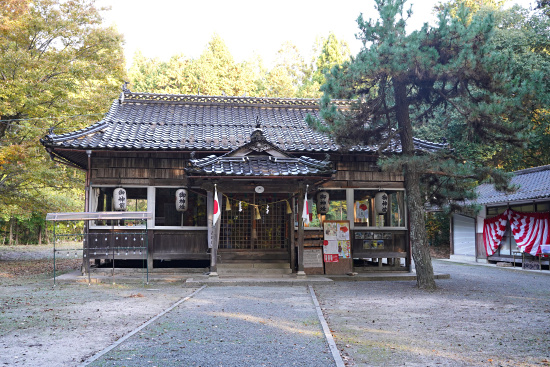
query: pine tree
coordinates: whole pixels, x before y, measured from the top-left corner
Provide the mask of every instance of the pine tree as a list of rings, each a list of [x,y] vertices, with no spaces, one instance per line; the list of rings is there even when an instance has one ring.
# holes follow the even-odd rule
[[[496,38],[498,27],[494,9],[481,7],[476,13],[462,3],[451,13],[449,8],[440,8],[437,26],[424,25],[420,30],[407,34],[405,29],[407,16],[403,14],[405,0],[375,0],[380,19],[365,21],[362,15],[357,19],[364,48],[351,61],[332,69],[323,88],[324,95],[321,101],[321,113],[324,123],[309,117],[310,125],[335,136],[340,145],[349,146],[358,143],[377,146],[382,157],[378,162],[384,170],[403,172],[405,179],[405,188],[408,201],[412,252],[416,267],[418,288],[435,289],[435,284],[425,227],[425,203],[441,205],[472,198],[472,189],[478,181],[491,175],[499,189],[506,189],[508,184],[507,176],[484,165],[492,153],[483,151],[484,147],[500,144],[518,145],[522,143],[520,134],[529,121],[539,92],[546,90],[543,64],[528,71],[517,72],[517,63],[509,62],[514,52]],[[453,128],[459,132],[455,139],[468,143],[471,149],[487,153],[478,155],[476,160],[468,161],[450,149],[437,152],[421,152],[414,145],[413,128],[442,115],[452,116]],[[346,111],[339,110],[330,102],[334,97],[354,100],[352,108]],[[384,150],[393,139],[397,139],[402,147],[401,155],[384,156]]]

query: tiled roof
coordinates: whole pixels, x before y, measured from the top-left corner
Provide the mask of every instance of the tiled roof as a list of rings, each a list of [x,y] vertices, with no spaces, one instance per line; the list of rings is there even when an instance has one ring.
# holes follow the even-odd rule
[[[239,157],[217,156],[213,155],[205,158],[192,161],[193,166],[185,170],[191,176],[207,176],[211,175],[222,176],[222,175],[229,176],[330,176],[333,172],[329,162],[324,162],[316,160],[303,156],[299,158],[281,158],[269,156],[251,156]]]
[[[51,150],[59,148],[82,150],[116,150],[149,151],[169,150],[184,151],[229,151],[249,141],[250,135],[254,128],[256,119],[260,119],[268,140],[276,145],[282,150],[290,152],[337,152],[339,147],[331,138],[310,128],[305,121],[306,116],[310,114],[319,118],[318,100],[306,99],[198,96],[134,93],[125,90],[118,99],[114,101],[110,109],[101,121],[79,131],[59,135],[51,134],[44,137],[42,143]],[[445,146],[415,139],[415,145],[419,150],[432,151],[441,149]],[[350,151],[375,152],[378,147],[370,146],[355,146]],[[386,149],[395,152],[401,152],[401,146],[397,142]],[[337,105],[346,106],[349,101],[336,101]]]
[[[277,176],[281,177],[290,176],[329,176],[334,173],[330,159],[322,161],[303,156],[299,158],[293,157],[277,148],[278,147],[267,140],[259,124],[251,135],[250,142],[230,152],[220,156],[213,155],[200,159],[191,159],[189,163],[190,167],[186,168],[187,174],[191,176],[208,176],[212,175],[221,176]]]
[[[502,192],[496,191],[493,184],[483,184],[477,187],[478,198],[476,202],[483,205],[501,203],[513,202],[538,199],[543,198],[550,198],[550,165],[547,165],[513,172],[515,173],[511,180],[511,185],[519,187],[516,192],[509,194]]]

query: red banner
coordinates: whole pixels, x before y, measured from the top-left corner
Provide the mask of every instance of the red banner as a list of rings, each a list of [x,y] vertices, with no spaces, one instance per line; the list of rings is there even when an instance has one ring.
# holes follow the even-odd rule
[[[338,262],[339,258],[339,255],[337,254],[324,254],[324,262]]]

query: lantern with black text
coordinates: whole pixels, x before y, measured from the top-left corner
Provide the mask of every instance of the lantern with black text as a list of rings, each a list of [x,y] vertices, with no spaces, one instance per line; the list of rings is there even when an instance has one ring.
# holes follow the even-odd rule
[[[375,196],[375,209],[377,214],[386,214],[388,210],[388,206],[389,200],[388,194],[384,192],[378,192]]]
[[[329,193],[326,191],[322,191],[317,194],[317,213],[322,214],[327,214],[330,210],[330,205],[329,198],[330,200]]]
[[[125,189],[121,188],[115,188],[113,192],[113,209],[116,211],[126,211],[127,207],[127,194]]]
[[[180,212],[183,212],[187,210],[188,206],[188,193],[186,189],[178,189],[176,192],[175,196],[176,202],[176,210]]]

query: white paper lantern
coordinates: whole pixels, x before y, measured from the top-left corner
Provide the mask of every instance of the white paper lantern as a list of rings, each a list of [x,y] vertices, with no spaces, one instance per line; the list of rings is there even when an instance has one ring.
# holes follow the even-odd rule
[[[188,206],[188,193],[186,189],[178,189],[176,192],[175,196],[175,200],[176,210],[179,212],[183,212],[187,210]]]
[[[388,209],[389,197],[387,193],[383,192],[378,192],[375,196],[375,209],[377,214],[383,214],[387,213]]]
[[[115,188],[113,192],[113,209],[116,211],[126,211],[127,207],[127,194],[125,189],[121,188]]]
[[[330,197],[328,192],[326,191],[322,191],[317,194],[317,213],[322,214],[327,214],[330,210]]]

